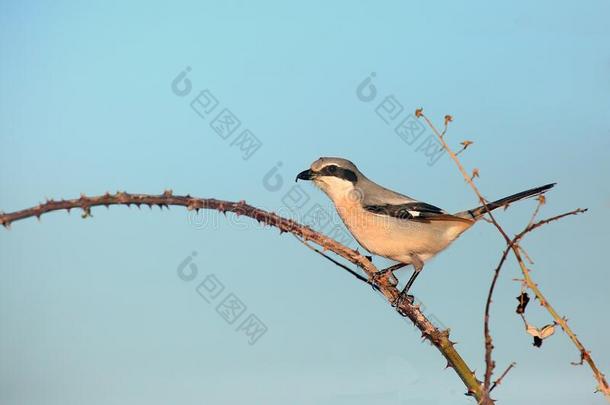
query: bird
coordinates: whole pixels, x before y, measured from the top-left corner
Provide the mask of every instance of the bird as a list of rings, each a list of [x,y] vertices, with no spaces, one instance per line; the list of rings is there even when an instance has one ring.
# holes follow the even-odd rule
[[[463,233],[470,228],[488,212],[526,198],[541,195],[554,186],[555,182],[514,194],[475,208],[451,214],[438,207],[386,188],[369,179],[349,160],[337,157],[322,157],[312,163],[310,168],[299,173],[294,181],[303,180],[311,181],[329,197],[346,227],[360,245],[372,254],[389,259],[398,263],[376,273],[375,279],[409,265],[413,265],[413,273],[399,295],[399,299],[414,299],[408,292],[417,277],[422,271],[426,262],[445,249]]]

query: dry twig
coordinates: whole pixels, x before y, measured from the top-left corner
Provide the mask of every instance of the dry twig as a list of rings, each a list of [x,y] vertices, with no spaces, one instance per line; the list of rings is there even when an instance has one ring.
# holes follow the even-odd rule
[[[474,182],[474,178],[478,176],[480,170],[474,169],[472,175],[468,174],[457,155],[448,145],[444,137],[447,130],[448,122],[445,118],[445,127],[441,134],[425,114],[422,109],[418,109],[415,114],[418,118],[422,117],[435,134],[441,145],[455,163],[459,171],[475,193],[481,203],[485,208],[490,221],[496,228],[502,236],[507,244],[507,249],[512,251],[521,269],[524,278],[523,281],[528,288],[533,291],[540,302],[552,317],[554,321],[561,327],[580,352],[581,360],[589,365],[598,384],[597,389],[605,395],[606,399],[610,402],[610,387],[603,373],[599,370],[590,354],[568,325],[565,317],[561,317],[543,294],[531,277],[529,269],[525,265],[522,255],[523,251],[519,246],[517,241],[533,230],[545,224],[562,218],[566,216],[586,212],[586,209],[578,209],[531,224],[537,213],[537,209],[526,229],[519,234],[513,239],[509,237],[488,208],[485,199]],[[485,333],[486,349],[486,367],[483,402],[489,401],[489,389],[491,374],[489,370],[493,370],[494,364],[487,352],[493,349],[486,319]],[[497,276],[495,274],[489,294],[492,294]],[[486,318],[489,316],[486,308]],[[490,301],[491,295],[487,295]]]
[[[494,380],[494,382],[489,390],[491,393],[496,386],[500,385],[503,380],[508,373],[512,368],[516,366],[516,362],[512,362],[507,368],[500,376],[495,382]]]

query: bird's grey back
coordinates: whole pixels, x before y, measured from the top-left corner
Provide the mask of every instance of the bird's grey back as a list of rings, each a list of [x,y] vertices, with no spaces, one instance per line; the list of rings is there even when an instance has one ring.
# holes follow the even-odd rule
[[[363,198],[362,203],[364,205],[395,204],[403,204],[417,201],[410,197],[383,187],[373,182],[364,176],[363,175],[361,180],[359,177],[356,187],[362,191]]]

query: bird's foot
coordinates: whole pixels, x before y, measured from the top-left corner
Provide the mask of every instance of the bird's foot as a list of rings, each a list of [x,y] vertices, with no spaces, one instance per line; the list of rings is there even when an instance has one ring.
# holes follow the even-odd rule
[[[407,292],[403,290],[397,297],[393,304],[392,304],[401,315],[405,316],[401,309],[404,303],[407,302],[410,304],[414,303],[415,298],[413,295],[407,294]]]
[[[388,283],[392,286],[397,286],[398,281],[392,272],[392,269],[385,269],[377,272],[370,276],[370,281],[374,288],[379,285]]]
[[[384,269],[378,271],[371,276],[371,281],[374,286],[379,286],[380,283],[385,283],[389,281],[389,285],[394,287],[398,284],[398,280],[395,276],[393,272],[408,265],[405,263],[398,263]]]

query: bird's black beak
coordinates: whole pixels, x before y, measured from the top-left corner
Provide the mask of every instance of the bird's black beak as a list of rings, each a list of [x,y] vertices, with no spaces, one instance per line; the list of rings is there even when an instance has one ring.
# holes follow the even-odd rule
[[[304,180],[312,180],[314,176],[314,173],[310,170],[309,169],[301,172],[296,176],[295,182],[299,180],[299,179]]]

